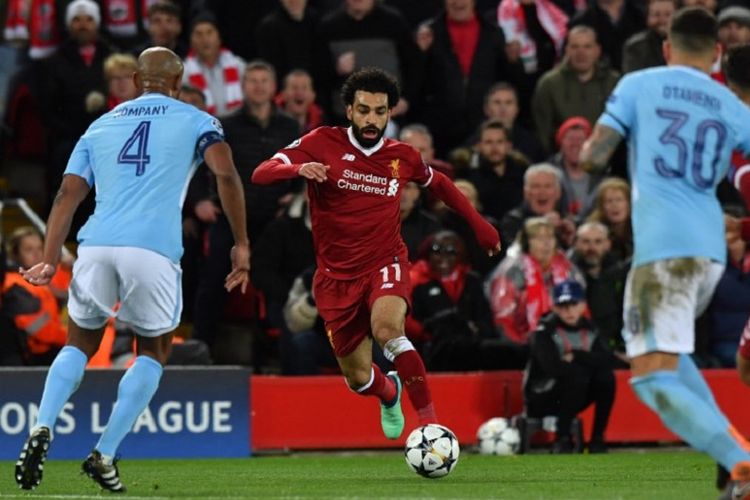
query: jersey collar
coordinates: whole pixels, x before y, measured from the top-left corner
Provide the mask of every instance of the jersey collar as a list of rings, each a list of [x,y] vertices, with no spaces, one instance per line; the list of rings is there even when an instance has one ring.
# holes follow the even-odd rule
[[[352,127],[351,126],[347,128],[347,132],[348,138],[351,144],[368,157],[375,153],[383,147],[384,141],[384,137],[381,138],[375,145],[370,148],[366,148],[362,147],[355,137],[353,133]]]
[[[695,76],[701,77],[705,79],[710,80],[711,76],[700,70],[696,68],[690,66],[684,65],[674,65],[673,68],[693,74]]]

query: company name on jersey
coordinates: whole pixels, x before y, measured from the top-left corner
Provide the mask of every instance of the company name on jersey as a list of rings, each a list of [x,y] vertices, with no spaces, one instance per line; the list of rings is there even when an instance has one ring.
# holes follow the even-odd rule
[[[342,178],[337,181],[337,186],[341,189],[345,189],[358,192],[375,194],[383,196],[395,196],[398,191],[398,180],[371,174],[364,174],[347,169],[343,169]]]

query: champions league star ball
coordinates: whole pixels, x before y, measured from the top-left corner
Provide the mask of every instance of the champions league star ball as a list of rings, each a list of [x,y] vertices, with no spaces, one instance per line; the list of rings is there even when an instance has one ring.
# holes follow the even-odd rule
[[[510,426],[508,419],[498,417],[490,419],[482,424],[477,431],[477,436],[479,453],[485,455],[513,455],[517,453],[520,447],[520,435],[518,430]]]
[[[405,458],[409,468],[421,476],[429,478],[439,478],[448,475],[456,466],[459,456],[460,450],[458,441],[452,431],[445,427],[437,424],[428,424],[417,428],[411,432],[406,441],[405,450]]]

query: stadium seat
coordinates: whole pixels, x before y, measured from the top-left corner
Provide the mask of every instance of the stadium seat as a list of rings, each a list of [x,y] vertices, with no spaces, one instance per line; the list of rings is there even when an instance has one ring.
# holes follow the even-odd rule
[[[548,416],[541,418],[534,418],[522,414],[512,417],[512,425],[518,429],[521,441],[518,453],[523,454],[527,453],[531,448],[532,443],[540,444],[538,443],[550,444],[554,441],[556,424],[556,417],[552,416]],[[570,433],[574,443],[574,452],[581,453],[583,449],[583,424],[581,419],[575,418],[571,423],[571,431]]]

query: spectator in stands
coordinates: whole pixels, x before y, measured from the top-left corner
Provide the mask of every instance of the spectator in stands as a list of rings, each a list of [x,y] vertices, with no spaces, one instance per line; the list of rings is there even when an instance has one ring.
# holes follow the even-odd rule
[[[314,35],[318,19],[317,12],[308,6],[308,0],[280,0],[278,8],[260,21],[255,31],[256,44],[259,58],[267,61],[274,66],[279,80],[285,80],[286,76],[294,70],[303,70],[308,73],[313,71]]]
[[[147,28],[148,36],[148,40],[144,43],[137,46],[133,51],[136,57],[144,50],[151,47],[159,46],[168,48],[174,52],[184,60],[188,53],[188,48],[181,38],[182,31],[181,12],[180,7],[170,0],[157,0],[148,7],[148,24]]]
[[[732,238],[728,232],[727,245],[728,255],[726,268],[717,286],[708,309],[710,324],[710,354],[717,359],[722,367],[736,367],[737,347],[750,314],[750,250],[746,241],[741,238]],[[746,215],[746,211],[739,207],[726,207],[725,212],[734,217],[741,217]]]
[[[242,81],[244,103],[239,112],[223,121],[226,141],[232,147],[235,161],[240,175],[244,182],[248,232],[251,241],[258,241],[263,229],[283,208],[282,203],[289,200],[294,189],[292,182],[281,182],[272,186],[258,186],[250,182],[252,173],[256,166],[299,136],[299,124],[295,119],[277,110],[273,102],[276,86],[275,71],[268,63],[257,60],[247,64]],[[226,296],[222,280],[231,265],[227,257],[232,244],[231,231],[226,217],[220,215],[209,231],[209,251],[197,291],[194,319],[194,335],[212,345],[214,328]],[[281,299],[282,303],[287,299],[285,294]]]
[[[29,283],[16,271],[8,271],[4,280],[2,290],[4,298],[4,314],[13,318],[14,327],[24,335],[23,356],[26,364],[37,365],[49,365],[66,342],[67,331],[61,319],[61,305],[67,300],[67,290],[70,280],[70,260],[65,264],[61,264],[54,281],[47,285],[36,286]],[[15,266],[10,269],[28,269],[42,261],[43,255],[43,235],[36,229],[28,226],[19,228],[12,233],[8,241],[8,255]],[[3,332],[3,335],[11,335],[13,332]]]
[[[582,116],[592,123],[596,121],[603,110],[605,102],[618,80],[618,75],[604,63],[600,61],[601,49],[597,40],[597,33],[589,26],[575,26],[568,34],[564,60],[560,65],[548,72],[539,80],[532,100],[532,112],[539,139],[547,152],[552,153],[554,134],[565,120],[573,116]]]
[[[55,193],[63,172],[76,142],[93,120],[106,110],[106,84],[103,67],[105,59],[112,53],[111,48],[99,36],[100,13],[99,6],[91,0],[76,0],[67,6],[65,17],[69,38],[63,42],[53,56],[43,62],[45,69],[40,95],[40,108],[44,125],[49,138],[50,160],[47,179],[48,193]],[[93,195],[82,205],[74,217],[71,234],[76,233],[93,209]]]
[[[137,61],[131,54],[113,54],[104,61],[104,73],[108,84],[107,107],[109,111],[122,102],[128,101],[137,97],[138,92],[133,79],[133,75],[137,68]]]
[[[602,222],[609,230],[609,237],[612,242],[611,251],[616,260],[623,262],[630,260],[633,254],[633,238],[631,221],[630,190],[629,184],[623,179],[613,177],[603,180],[598,186],[593,210],[587,221]]]
[[[445,11],[422,26],[418,43],[426,58],[422,112],[424,120],[434,135],[436,147],[441,155],[462,144],[483,120],[483,99],[492,85],[499,81],[507,81],[517,86],[525,79],[521,63],[510,64],[505,54],[505,41],[497,26],[476,13],[474,0],[445,0]]]
[[[409,182],[404,187],[401,194],[400,203],[401,228],[400,233],[403,240],[407,247],[410,262],[416,260],[420,246],[426,239],[441,229],[441,224],[435,216],[421,208],[420,204],[421,192],[419,187],[414,182]]]
[[[321,107],[315,103],[316,95],[313,85],[312,78],[307,71],[300,69],[295,69],[288,73],[284,79],[284,84],[281,93],[276,97],[275,102],[279,108],[291,116],[297,119],[302,133],[306,133],[324,124],[325,119]]]
[[[564,281],[554,287],[554,305],[551,313],[542,318],[531,340],[531,355],[524,387],[525,406],[529,417],[540,418],[551,415],[556,416],[556,439],[552,453],[572,453],[574,449],[570,434],[571,423],[575,416],[593,403],[595,407],[593,428],[588,448],[589,453],[603,453],[607,451],[604,437],[615,396],[615,378],[611,365],[612,357],[595,325],[584,316],[586,302],[582,286],[577,281]]]
[[[456,213],[439,204],[435,207],[444,228],[456,232],[465,244],[466,250],[466,261],[483,279],[500,261],[502,255],[488,256],[486,251],[482,248],[470,226]],[[474,208],[481,213],[485,220],[499,230],[499,222],[495,219],[484,214],[476,187],[470,181],[463,179],[454,180],[454,185],[464,194]]]
[[[488,279],[489,297],[495,326],[503,331],[504,337],[515,343],[526,344],[542,316],[552,309],[552,287],[572,278],[579,282],[583,281],[579,271],[558,247],[553,223],[545,217],[533,217],[526,220],[518,234],[514,248],[509,250],[507,255]]]
[[[202,163],[190,181],[183,206],[183,255],[180,262],[182,270],[183,306],[182,321],[192,321],[196,293],[200,275],[200,270],[205,262],[204,248],[206,235],[209,227],[216,222],[221,213],[214,174]],[[205,112],[205,94],[197,88],[183,85],[179,97],[181,101],[192,105]]]
[[[559,149],[557,153],[548,161],[559,168],[562,175],[561,181],[562,187],[562,201],[566,213],[570,216],[578,219],[590,209],[597,184],[602,180],[602,176],[586,172],[581,167],[578,161],[582,145],[591,133],[591,124],[584,117],[577,116],[566,119],[555,134],[555,142]]]
[[[681,5],[683,7],[691,7],[695,6],[704,8],[713,14],[715,14],[719,3],[718,0],[682,0]]]
[[[0,16],[4,21],[3,40],[12,46],[18,47],[20,51],[28,46],[28,57],[33,60],[43,59],[53,54],[57,48],[66,29],[63,20],[66,2],[59,0],[52,2],[33,2],[18,0],[2,2]]]
[[[206,111],[216,116],[221,117],[227,116],[242,106],[242,76],[245,71],[246,62],[223,46],[215,15],[208,12],[201,13],[193,20],[190,33],[190,41],[191,49],[185,61],[185,69],[183,75],[183,82],[202,90],[206,95]]]
[[[315,266],[309,207],[304,191],[296,196],[285,213],[268,224],[267,228],[255,242],[252,259],[251,271],[253,285],[263,293],[266,303],[267,323],[273,328],[278,328],[281,332],[278,344],[282,373],[292,375],[310,374],[306,363],[299,367],[299,358],[306,355],[300,351],[305,342],[289,329],[284,319],[282,312],[288,300],[294,281],[307,269]],[[311,324],[303,330],[312,329]]]
[[[126,52],[131,52],[134,47],[142,44],[148,38],[147,29],[147,9],[149,4],[147,1],[137,0],[120,1],[114,0],[98,0],[102,8],[102,33],[117,47]]]
[[[205,8],[216,16],[220,33],[225,44],[233,53],[247,61],[258,58],[258,49],[255,34],[258,23],[277,8],[278,0],[252,0],[248,1],[226,0],[192,0],[193,5]]]
[[[502,219],[506,213],[522,202],[523,194],[523,179],[527,164],[510,155],[512,145],[509,139],[509,133],[503,124],[498,121],[487,121],[481,125],[478,141],[476,145],[475,162],[477,166],[468,172],[468,179],[476,186],[483,209],[483,213],[498,220]]]
[[[542,216],[548,219],[553,226],[555,234],[562,248],[567,248],[572,244],[575,234],[575,224],[567,215],[561,202],[562,196],[561,180],[562,176],[558,168],[548,163],[541,163],[528,168],[524,174],[523,187],[523,200],[520,205],[506,213],[501,222],[501,235],[503,246],[507,251],[507,246],[514,240],[528,218]]]
[[[662,47],[663,42],[666,38],[669,25],[676,8],[676,0],[648,0],[646,24],[647,29],[633,35],[626,42],[623,48],[623,55],[622,72],[626,73],[655,66],[662,66],[666,64],[663,54]]]
[[[415,263],[410,272],[413,289],[412,296],[412,318],[410,335],[427,339],[423,352],[427,371],[460,371],[495,368],[500,368],[499,359],[493,355],[491,348],[484,349],[485,341],[499,339],[493,328],[489,306],[483,292],[481,278],[471,270],[465,259],[466,254],[463,242],[458,235],[450,231],[441,231],[433,236],[429,247]]]
[[[646,28],[644,13],[634,2],[623,0],[595,0],[590,2],[587,8],[572,18],[569,25],[571,29],[576,26],[583,25],[588,26],[594,29],[605,59],[614,70],[620,71],[622,64],[623,47],[627,39]]]
[[[522,125],[519,121],[519,102],[517,90],[510,84],[506,82],[500,82],[493,85],[484,97],[484,115],[487,119],[501,122],[509,132],[509,138],[514,150],[523,154],[532,163],[543,161],[545,157],[544,151],[535,135]],[[468,141],[472,146],[478,142],[478,131]]]
[[[736,47],[742,46],[750,43],[750,9],[737,5],[721,9],[718,15],[719,30],[718,34],[721,45],[724,52]]]
[[[532,88],[540,76],[553,68],[562,52],[563,45],[567,32],[568,16],[551,0],[502,0],[497,8],[498,22],[505,35],[508,46],[509,59],[519,58],[522,62]]]
[[[285,325],[288,329],[289,348],[285,350],[282,344],[282,373],[301,375],[315,375],[323,373],[340,373],[336,359],[329,344],[324,323],[318,312],[312,292],[312,282],[316,267],[312,266],[295,278],[283,311]],[[384,357],[379,349],[373,349],[373,358],[376,364],[386,366]],[[292,368],[291,373],[283,370],[288,364]]]
[[[423,161],[433,168],[443,173],[452,179],[455,177],[454,167],[446,161],[436,158],[432,135],[429,130],[425,125],[418,123],[413,123],[401,129],[399,137],[399,140],[410,145],[419,151]]]
[[[621,334],[623,325],[623,304],[625,280],[630,266],[630,261],[617,261],[610,252],[611,243],[607,226],[599,222],[587,222],[578,227],[574,246],[569,253],[569,258],[583,274],[586,286],[586,296],[592,319],[602,336],[605,343],[621,360],[625,360],[624,341]]]
[[[420,79],[419,55],[407,24],[400,12],[373,0],[344,0],[342,6],[321,20],[316,35],[317,51],[315,64],[318,74],[315,78],[316,82],[324,91],[320,93],[319,98],[330,119],[337,123],[346,123],[343,105],[339,98],[341,87],[346,78],[355,71],[364,67],[378,67],[395,76],[401,85],[402,97],[390,114],[394,118],[407,112],[411,103],[415,99]]]

